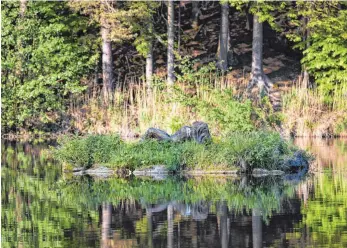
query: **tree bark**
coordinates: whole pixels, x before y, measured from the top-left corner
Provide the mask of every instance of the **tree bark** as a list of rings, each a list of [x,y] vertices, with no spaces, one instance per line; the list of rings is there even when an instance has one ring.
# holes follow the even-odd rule
[[[168,41],[167,60],[167,83],[170,87],[171,86],[173,85],[175,80],[174,71],[174,4],[173,0],[169,0],[168,3]]]
[[[200,15],[199,2],[197,1],[192,1],[192,27],[193,29],[197,29],[198,27],[199,13]]]
[[[152,41],[150,41],[149,48],[149,50],[146,57],[146,83],[148,88],[150,89],[152,86],[153,68],[153,45]]]
[[[221,5],[221,19],[220,32],[219,47],[218,62],[218,66],[223,72],[227,71],[228,67],[228,57],[227,59],[228,51],[228,44],[229,38],[228,40],[229,30],[229,17],[228,19],[229,13],[229,5],[230,4],[226,3]]]
[[[113,69],[112,50],[112,46],[111,42],[109,38],[110,30],[107,26],[106,28],[105,22],[102,22],[101,25],[102,47],[102,64],[103,86],[103,94],[104,104],[107,105],[112,99],[113,93],[113,84],[114,78]]]
[[[23,18],[25,14],[27,7],[28,0],[20,0],[20,16]]]
[[[261,98],[266,93],[268,95],[269,89],[272,85],[268,77],[264,74],[262,60],[263,62],[263,24],[259,21],[259,17],[255,14],[253,17],[253,31],[252,54],[252,64],[251,77],[250,81],[248,85],[248,91],[256,85],[258,86]]]
[[[304,25],[305,30],[304,37],[305,45],[305,49],[308,49],[310,46],[310,44],[308,40],[310,33],[310,31],[308,27],[307,28],[309,20],[306,16],[304,19]],[[302,83],[302,87],[307,88],[308,88],[312,85],[310,85],[309,74],[307,70],[305,64],[302,69],[303,69],[303,76]]]

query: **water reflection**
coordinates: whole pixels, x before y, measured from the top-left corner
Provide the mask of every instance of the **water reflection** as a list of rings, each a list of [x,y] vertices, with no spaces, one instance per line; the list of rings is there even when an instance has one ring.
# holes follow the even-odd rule
[[[297,141],[303,146],[308,146],[312,151],[317,153],[320,166],[325,169],[323,173],[295,180],[276,178],[223,178],[172,178],[162,181],[153,181],[149,179],[116,179],[106,180],[87,177],[71,177],[61,174],[61,167],[41,152],[47,145],[15,144],[3,144],[2,152],[2,247],[176,247],[308,247],[312,246],[325,247],[347,247],[347,161],[346,142],[342,140],[330,141],[326,144],[315,141]]]

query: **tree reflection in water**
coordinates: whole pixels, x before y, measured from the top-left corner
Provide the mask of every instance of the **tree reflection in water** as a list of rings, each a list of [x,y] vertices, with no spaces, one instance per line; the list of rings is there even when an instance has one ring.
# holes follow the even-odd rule
[[[249,177],[237,178],[208,178],[171,178],[161,181],[153,181],[149,179],[123,178],[106,180],[88,177],[73,177],[62,175],[60,166],[41,152],[42,146],[26,144],[6,144],[2,146],[2,243],[4,247],[22,246],[27,247],[211,247],[257,247],[270,246],[277,247],[289,245],[296,246],[324,245],[329,246],[347,245],[347,199],[347,178],[344,170],[347,160],[345,143],[340,141],[339,145],[334,143],[332,152],[336,158],[324,156],[318,159],[321,166],[326,166],[331,169],[317,176],[296,178],[294,182],[276,177],[256,178]]]

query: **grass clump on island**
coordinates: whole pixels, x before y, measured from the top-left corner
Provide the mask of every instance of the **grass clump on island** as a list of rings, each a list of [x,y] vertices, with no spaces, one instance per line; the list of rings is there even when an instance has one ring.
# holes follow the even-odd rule
[[[208,144],[198,144],[194,142],[173,143],[171,142],[159,142],[154,140],[150,140],[135,142],[125,142],[116,135],[90,135],[82,137],[66,137],[59,140],[59,145],[54,153],[57,158],[63,162],[75,167],[83,167],[88,168],[94,165],[101,165],[117,169],[128,169],[132,170],[140,168],[144,168],[156,165],[165,165],[169,171],[188,170],[233,170],[239,168],[242,164],[246,164],[248,169],[256,168],[273,169],[284,169],[284,163],[285,159],[293,155],[297,149],[288,142],[283,140],[278,133],[262,131],[242,133],[236,132],[224,136]]]

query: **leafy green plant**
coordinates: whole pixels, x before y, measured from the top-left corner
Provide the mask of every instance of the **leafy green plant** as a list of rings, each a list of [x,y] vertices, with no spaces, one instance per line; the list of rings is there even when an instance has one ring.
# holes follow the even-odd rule
[[[118,136],[114,135],[89,135],[85,137],[71,137],[69,136],[65,137],[59,141],[61,145],[60,145],[58,149],[54,152],[57,158],[62,160],[73,166],[78,167],[84,167],[88,168],[94,164],[107,163],[110,159],[114,152],[115,152],[122,147],[123,143]]]
[[[180,143],[166,142],[160,142],[153,140],[148,140],[132,143],[123,143],[118,136],[96,135],[91,135],[83,137],[66,138],[59,142],[62,143],[55,152],[57,158],[74,166],[82,166],[89,167],[95,164],[102,164],[111,167],[133,169],[146,167],[156,165],[164,165],[170,170],[174,171],[184,169],[193,170],[197,169],[212,170],[231,170],[235,169],[240,165],[240,161],[246,163],[249,169],[255,168],[278,169],[283,169],[283,160],[287,157],[292,155],[296,148],[284,141],[277,133],[267,132],[234,132],[226,135],[217,141],[202,145],[193,141]]]

